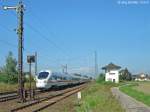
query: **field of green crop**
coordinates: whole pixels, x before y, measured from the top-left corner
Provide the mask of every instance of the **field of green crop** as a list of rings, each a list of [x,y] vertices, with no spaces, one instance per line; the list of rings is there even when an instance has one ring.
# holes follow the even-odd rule
[[[144,92],[146,94],[150,94],[150,82],[140,82],[139,81],[138,86],[137,86],[132,87],[139,91]]]
[[[139,101],[140,101],[149,106],[150,106],[150,94],[146,93],[146,91],[150,91],[149,88],[145,88],[148,86],[144,87],[145,84],[146,86],[148,84],[149,86],[148,82],[147,84],[146,83],[143,85],[142,83],[142,87],[139,81],[139,83],[133,85],[129,85],[120,87],[120,90],[130,96],[134,98]],[[149,90],[146,90],[147,89]]]

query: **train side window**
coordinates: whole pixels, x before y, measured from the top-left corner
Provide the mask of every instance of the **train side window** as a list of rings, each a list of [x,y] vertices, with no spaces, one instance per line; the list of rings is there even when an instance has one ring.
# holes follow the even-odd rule
[[[59,77],[57,77],[57,80],[61,80],[61,78]]]
[[[51,80],[57,80],[57,79],[54,75],[53,77],[52,75]]]

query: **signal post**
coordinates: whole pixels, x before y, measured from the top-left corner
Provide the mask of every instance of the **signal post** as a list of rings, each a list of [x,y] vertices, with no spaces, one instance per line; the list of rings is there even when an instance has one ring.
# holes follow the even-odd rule
[[[29,81],[30,85],[29,88],[30,94],[29,92],[30,97],[30,101],[33,97],[34,99],[34,90],[32,88],[32,77],[31,73],[32,75],[31,71],[31,67],[32,63],[35,63],[35,55],[30,55],[28,56],[27,57],[27,61],[29,64]]]

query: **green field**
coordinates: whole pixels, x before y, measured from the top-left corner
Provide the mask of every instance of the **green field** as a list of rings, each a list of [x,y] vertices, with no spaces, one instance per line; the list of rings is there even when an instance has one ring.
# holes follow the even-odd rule
[[[76,111],[79,112],[124,112],[124,111],[119,103],[112,94],[110,88],[115,84],[110,83],[106,84],[108,83],[103,84],[101,83],[94,83],[90,85],[89,86],[89,87],[84,90],[82,96],[81,105],[76,108]]]
[[[120,90],[130,96],[134,98],[139,101],[140,101],[149,106],[150,106],[150,94],[149,93],[150,89],[149,86],[150,88],[149,84],[150,84],[149,82],[139,82],[137,83],[125,86],[120,87]]]
[[[150,94],[150,82],[140,82],[139,81],[138,86],[134,86],[133,88],[146,94]]]

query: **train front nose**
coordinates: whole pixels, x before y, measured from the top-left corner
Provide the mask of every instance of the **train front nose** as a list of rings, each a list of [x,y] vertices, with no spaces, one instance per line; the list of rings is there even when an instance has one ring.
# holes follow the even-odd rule
[[[36,84],[36,87],[39,88],[44,88],[48,85],[47,84],[45,80],[38,80]]]

